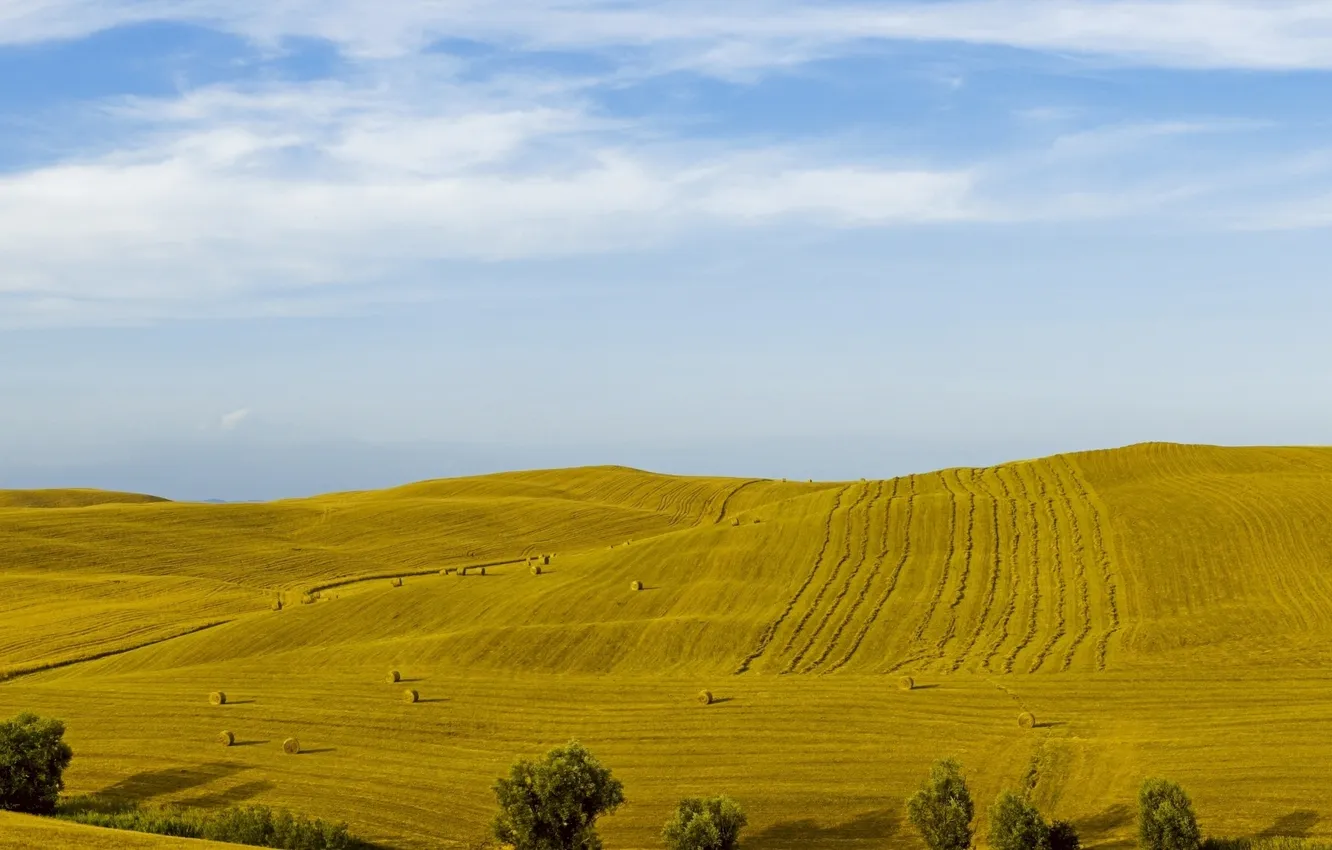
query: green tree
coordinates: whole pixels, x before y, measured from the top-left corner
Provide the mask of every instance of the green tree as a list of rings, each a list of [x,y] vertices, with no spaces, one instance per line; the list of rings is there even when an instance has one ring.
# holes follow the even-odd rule
[[[931,850],[968,850],[972,843],[972,822],[974,815],[974,805],[958,762],[949,758],[932,765],[929,780],[907,801],[907,816]]]
[[[1147,779],[1141,787],[1139,794],[1139,846],[1145,850],[1199,850],[1201,838],[1191,802],[1182,788],[1176,783],[1160,779]]]
[[[599,850],[601,843],[595,831],[595,821],[599,815],[612,811],[624,802],[622,784],[576,740],[565,746],[553,749],[539,762],[520,759],[512,765],[508,778],[499,778],[493,786],[500,808],[493,824],[494,837],[520,850]]]
[[[737,845],[740,832],[747,823],[747,818],[738,803],[726,796],[708,798],[687,798],[681,801],[671,820],[667,822],[663,831],[663,838],[669,850],[733,850]]]
[[[53,811],[63,788],[63,772],[72,759],[72,750],[63,740],[65,726],[58,720],[41,718],[31,713],[22,713],[14,719],[0,723],[0,810],[37,814],[47,814]]]
[[[1051,850],[1051,830],[1038,810],[1012,791],[1003,791],[996,800],[990,811],[989,843],[993,850]]]

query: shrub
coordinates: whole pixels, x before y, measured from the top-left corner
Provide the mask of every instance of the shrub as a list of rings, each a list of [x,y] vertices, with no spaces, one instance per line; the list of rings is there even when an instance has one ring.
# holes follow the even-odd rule
[[[972,822],[974,815],[974,805],[958,762],[950,759],[936,762],[931,769],[930,777],[907,802],[908,818],[931,850],[968,850],[972,842]]]
[[[1075,828],[1069,821],[1056,820],[1050,823],[1049,838],[1049,844],[1050,850],[1081,850],[1080,839]]]
[[[31,713],[22,713],[13,719],[0,724],[0,810],[37,814],[47,814],[54,810],[63,786],[63,772],[72,759],[72,750],[63,740],[65,726],[58,720],[41,718]]]
[[[675,813],[663,830],[663,838],[669,850],[732,850],[736,847],[741,831],[747,823],[747,817],[737,802],[724,796],[709,798],[688,798],[681,801]]]
[[[1160,779],[1147,779],[1141,787],[1139,794],[1139,846],[1145,850],[1200,850],[1200,833],[1190,800],[1182,788],[1176,783]]]
[[[562,747],[552,749],[540,763],[521,758],[511,766],[509,777],[497,779],[493,787],[500,809],[493,823],[494,837],[518,850],[599,850],[601,843],[594,827],[598,815],[613,811],[624,802],[623,786],[589,751],[575,740]]]
[[[992,850],[1051,850],[1051,829],[1036,808],[1011,791],[1005,791],[999,795],[990,811],[989,843]]]
[[[349,834],[346,824],[307,818],[284,810],[273,810],[263,806],[252,806],[214,811],[187,810],[173,807],[144,809],[132,805],[111,811],[73,810],[60,814],[63,819],[96,826],[184,838],[199,838],[244,845],[295,850],[351,850],[370,846]]]

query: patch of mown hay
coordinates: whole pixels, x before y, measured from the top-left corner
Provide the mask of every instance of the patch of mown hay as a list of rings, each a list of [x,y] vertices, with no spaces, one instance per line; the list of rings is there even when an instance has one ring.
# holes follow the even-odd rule
[[[210,704],[216,706],[226,705],[227,700],[226,693],[218,691],[210,694],[209,699]]]
[[[899,688],[903,690],[910,690],[914,689],[915,685],[913,678],[909,676],[904,676],[899,679]]]
[[[218,736],[218,742],[224,747],[231,747],[235,742],[235,737],[233,733],[229,731],[223,731]]]
[[[703,705],[710,705],[715,700],[711,692],[707,690],[703,690],[697,695],[698,702]]]
[[[643,588],[643,582],[635,580],[631,584],[631,590],[636,591],[641,591]]]
[[[301,747],[299,742],[295,737],[286,739],[283,743],[283,749],[284,753],[291,755],[299,754],[301,751]]]
[[[419,699],[419,693],[414,689],[408,689],[403,692],[402,697],[403,701],[407,703],[416,703]]]
[[[1018,724],[1021,728],[1028,729],[1034,728],[1036,722],[1034,716],[1031,712],[1022,712],[1018,718]]]
[[[398,683],[401,679],[400,672],[397,670],[390,670],[386,675],[386,679],[387,683],[394,684]]]

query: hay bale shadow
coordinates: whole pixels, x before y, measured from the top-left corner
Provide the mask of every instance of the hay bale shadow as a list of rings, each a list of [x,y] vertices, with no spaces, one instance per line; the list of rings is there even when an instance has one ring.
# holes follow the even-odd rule
[[[298,755],[318,754],[323,753],[335,752],[337,748],[327,747],[322,748],[309,748],[311,749],[302,748]]]
[[[419,704],[440,703],[447,702],[448,698],[441,698],[438,697],[434,698],[421,698],[416,701]]]
[[[829,826],[822,825],[811,819],[780,822],[748,836],[743,845],[750,850],[778,850],[782,848],[799,848],[853,842],[862,847],[888,847],[896,844],[895,838],[901,826],[901,815],[894,809],[880,809],[862,813],[843,823]]]
[[[1067,721],[1055,720],[1057,721],[1046,721],[1038,722],[1033,725],[1033,728],[1052,728],[1067,725]]]
[[[941,687],[941,685],[937,683],[932,683],[928,684],[916,684],[910,689],[915,691],[937,689]]]
[[[230,706],[233,705],[242,705],[253,704],[257,701],[255,699],[251,699],[235,700],[229,698],[226,704]]]
[[[1258,833],[1255,837],[1260,838],[1291,837],[1298,838],[1308,838],[1322,817],[1317,812],[1310,810],[1299,810],[1280,817],[1270,826]]]
[[[735,699],[735,697],[714,697],[711,702],[711,705],[718,705],[733,702]]]
[[[247,740],[245,741],[236,741],[230,746],[235,747],[257,746],[267,744],[271,742],[270,740]]]

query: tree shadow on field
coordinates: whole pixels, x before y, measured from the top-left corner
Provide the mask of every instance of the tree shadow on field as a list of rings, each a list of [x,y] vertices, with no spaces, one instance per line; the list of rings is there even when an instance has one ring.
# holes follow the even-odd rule
[[[129,801],[140,802],[160,796],[182,792],[230,777],[249,768],[240,764],[216,762],[187,768],[168,768],[135,774],[95,793],[92,797],[113,801]]]
[[[224,808],[239,805],[277,787],[274,783],[261,780],[243,783],[225,791],[201,795],[176,801],[179,805],[190,808]]]
[[[861,813],[845,823],[828,826],[821,825],[812,819],[777,823],[746,838],[743,845],[750,850],[776,850],[789,847],[806,846],[837,845],[854,842],[856,846],[879,847],[890,845],[900,826],[900,815],[893,810],[883,809]]]
[[[1257,834],[1256,838],[1290,837],[1301,838],[1308,838],[1314,827],[1321,819],[1319,814],[1310,810],[1299,810],[1277,818],[1273,824]]]
[[[1084,847],[1093,845],[1103,849],[1134,846],[1135,841],[1130,838],[1116,838],[1114,833],[1134,823],[1134,814],[1128,805],[1120,803],[1112,806],[1095,815],[1075,821],[1074,825],[1082,839]]]

